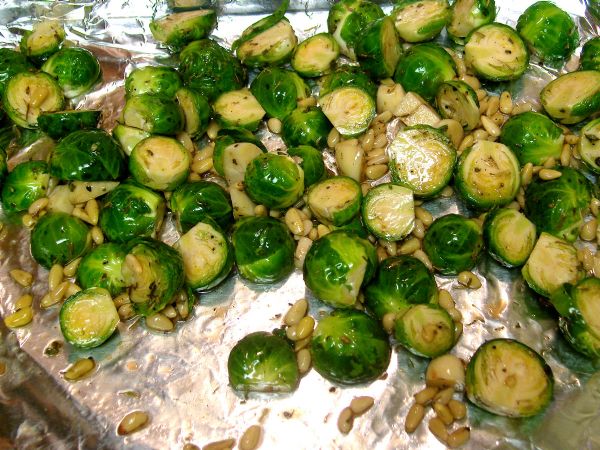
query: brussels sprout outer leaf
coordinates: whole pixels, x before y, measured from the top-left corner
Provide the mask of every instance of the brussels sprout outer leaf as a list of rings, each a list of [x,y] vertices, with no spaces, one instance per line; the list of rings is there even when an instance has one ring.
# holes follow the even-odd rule
[[[316,107],[311,107],[307,108],[298,108],[291,112],[282,122],[282,130],[281,135],[286,144],[289,146],[310,145],[318,149],[322,149],[326,147],[327,139],[328,135],[332,128],[331,124],[320,108]]]
[[[8,175],[2,186],[2,202],[5,212],[10,213],[23,211],[27,210],[34,201],[47,195],[47,190],[50,177],[48,169],[48,165],[43,161],[34,160],[23,162],[17,165]]]
[[[0,48],[0,97],[4,93],[5,87],[9,79],[18,73],[23,72],[33,71],[35,68],[23,54],[8,48]]]
[[[169,99],[173,99],[176,93],[183,85],[178,73],[173,68],[164,66],[148,66],[134,69],[125,79],[125,91],[127,97],[145,94],[150,94],[164,97]]]
[[[191,227],[209,217],[215,221],[222,229],[227,230],[233,222],[232,207],[231,201],[228,194],[222,187],[215,183],[210,181],[200,180],[200,181],[185,183],[176,189],[172,194],[170,198],[170,208],[175,215],[181,228],[184,232],[188,231]]]
[[[356,54],[362,68],[374,78],[387,78],[392,76],[402,52],[402,48],[392,19],[386,16],[370,24],[363,35],[358,39],[356,50]]]
[[[83,94],[91,90],[101,77],[101,68],[98,59],[89,51],[85,49],[77,47],[65,47],[55,53],[46,61],[42,67],[43,71],[56,78],[58,83],[64,92],[65,98],[73,98]]]
[[[97,128],[101,115],[101,110],[74,110],[72,111],[63,111],[52,113],[42,113],[38,118],[38,125],[41,130],[53,139],[59,139],[64,137],[73,132],[80,130]]]
[[[580,70],[600,70],[600,37],[594,37],[586,42],[583,46],[581,51],[580,60]]]
[[[306,98],[310,95],[309,88],[302,79],[293,71],[277,68],[266,68],[258,74],[251,84],[250,89],[252,93],[269,116],[274,117],[279,119],[283,119],[297,107],[298,100]]]
[[[326,172],[322,154],[321,152],[313,147],[305,145],[300,145],[300,146],[288,148],[288,154],[296,160],[304,172],[304,183],[307,188],[326,177]]]
[[[119,295],[125,288],[125,282],[122,275],[122,267],[126,254],[124,247],[120,244],[114,243],[103,243],[93,249],[83,257],[78,267],[77,274],[77,282],[83,289],[87,289],[97,287],[105,289],[109,291],[110,295],[115,296]]]

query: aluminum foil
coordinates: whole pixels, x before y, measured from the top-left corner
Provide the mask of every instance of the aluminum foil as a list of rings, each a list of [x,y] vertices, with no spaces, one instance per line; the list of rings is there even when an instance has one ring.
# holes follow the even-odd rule
[[[252,394],[245,398],[228,387],[226,363],[230,348],[247,333],[277,328],[290,304],[301,297],[310,298],[310,313],[316,317],[328,310],[308,293],[298,270],[284,282],[266,287],[252,285],[235,276],[213,292],[203,295],[191,319],[178,325],[176,332],[165,335],[151,331],[138,323],[121,323],[115,336],[99,349],[80,351],[65,345],[58,327],[57,307],[42,311],[37,306],[44,292],[47,273],[31,260],[27,232],[9,222],[9,237],[1,244],[0,291],[0,315],[7,315],[23,291],[7,274],[14,267],[33,271],[40,281],[33,287],[35,315],[32,325],[10,332],[1,324],[0,360],[8,365],[6,373],[0,377],[0,448],[94,448],[177,449],[189,442],[201,445],[227,438],[239,438],[247,427],[260,422],[264,431],[261,449],[433,449],[445,447],[423,425],[412,436],[404,433],[404,419],[415,392],[422,389],[426,361],[396,347],[386,376],[370,384],[347,388],[335,386],[312,371],[303,378],[297,391],[290,395]],[[467,449],[600,449],[600,375],[594,375],[598,366],[573,352],[557,333],[555,317],[527,289],[517,270],[508,271],[485,257],[476,270],[484,286],[474,291],[459,289],[454,278],[436,277],[440,287],[451,291],[464,317],[464,333],[453,352],[466,361],[483,341],[497,337],[513,337],[540,351],[552,368],[556,379],[554,403],[543,416],[523,421],[497,417],[469,405],[468,420],[473,433]],[[0,2],[0,45],[13,46],[36,17],[53,17],[64,21],[68,39],[92,50],[101,60],[104,78],[98,89],[74,102],[73,107],[101,107],[104,111],[103,127],[111,129],[123,103],[123,77],[135,67],[156,61],[173,62],[167,53],[156,47],[147,28],[151,16],[166,12],[166,5],[134,0],[74,1],[57,2],[13,0]],[[279,1],[211,2],[219,11],[219,25],[213,36],[229,45],[245,27],[275,8]],[[292,2],[288,16],[300,39],[325,30],[329,1]],[[357,395],[369,395],[376,399],[373,409],[355,421],[353,431],[344,437],[335,426],[339,412]],[[521,82],[506,86],[517,99],[535,98],[543,85],[556,74],[534,65]],[[583,41],[598,33],[598,26],[582,0],[556,0],[557,4],[576,17]],[[99,367],[93,375],[77,382],[65,382],[60,373],[74,360],[92,355]],[[134,409],[148,411],[151,423],[143,429],[127,437],[117,436],[116,427],[123,416]],[[496,0],[499,21],[514,24],[520,12],[535,1]],[[42,158],[53,143],[43,140],[11,157],[10,165],[29,157]],[[451,212],[470,213],[451,200],[435,200],[424,205],[436,216]],[[271,150],[282,143],[263,131],[262,135]],[[169,225],[164,237],[168,242],[175,238]],[[55,356],[49,356],[48,347],[60,349]],[[391,4],[382,3],[387,13]]]

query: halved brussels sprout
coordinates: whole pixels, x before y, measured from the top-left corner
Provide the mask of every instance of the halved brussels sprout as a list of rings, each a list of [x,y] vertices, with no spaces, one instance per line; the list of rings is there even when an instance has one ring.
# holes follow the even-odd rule
[[[70,110],[68,111],[62,111],[51,113],[42,113],[38,118],[38,125],[41,130],[53,139],[59,139],[64,137],[73,132],[80,130],[97,128],[101,115],[101,110]]]
[[[600,139],[600,119],[596,119],[587,123],[580,131],[580,139],[578,143],[578,148],[581,158],[592,171],[597,174],[600,174],[600,143],[598,142]]]
[[[199,93],[191,89],[184,87],[176,91],[176,98],[179,105],[183,112],[185,125],[184,130],[193,139],[198,139],[203,135],[207,128],[211,117],[211,108],[206,98]]]
[[[427,232],[423,241],[423,248],[429,257],[434,268],[444,275],[455,275],[463,271],[470,270],[475,266],[483,249],[483,240],[481,227],[474,221],[457,214],[449,214],[438,218],[433,222]]]
[[[235,143],[223,149],[222,160],[223,174],[229,186],[233,186],[237,183],[244,181],[246,170],[251,161],[263,154],[263,150],[259,147],[251,143]]]
[[[359,136],[367,130],[376,114],[376,107],[375,102],[371,96],[361,88],[351,87],[341,87],[320,98],[320,103],[322,110],[325,115],[342,136],[347,138]]]
[[[319,320],[312,336],[310,348],[313,364],[316,371],[326,379],[340,384],[351,385],[373,381],[382,375],[388,367],[391,355],[391,348],[388,341],[388,337],[377,321],[363,312],[355,310],[334,310],[331,314]]]
[[[66,35],[64,28],[57,20],[45,20],[34,24],[31,30],[25,31],[20,42],[20,52],[28,57],[37,64],[41,64],[45,61],[53,54],[57,52],[61,46]]]
[[[579,45],[579,36],[576,25],[568,13],[550,1],[538,1],[530,6],[522,13],[517,22],[516,29],[520,35],[528,45],[531,51],[535,54],[544,62],[559,62],[569,57]]]
[[[211,39],[203,39],[189,44],[179,54],[179,71],[186,86],[197,91],[212,101],[222,93],[233,90],[239,89],[246,84],[246,72],[240,62],[227,50]]]
[[[231,237],[237,266],[240,275],[245,279],[254,283],[274,283],[286,277],[294,268],[294,262],[295,243],[286,226],[281,222],[270,217],[255,216],[243,218],[235,223]]]
[[[307,108],[298,108],[291,112],[282,122],[282,128],[281,135],[285,143],[289,146],[309,145],[318,149],[322,149],[326,147],[328,135],[332,128],[331,124],[321,109],[317,107],[309,107]]]
[[[360,215],[356,215],[352,220],[345,224],[340,226],[336,226],[332,225],[330,226],[331,230],[340,230],[355,234],[363,239],[367,239],[369,234],[367,229],[363,225]]]
[[[178,12],[150,21],[150,31],[155,39],[169,47],[174,51],[178,51],[187,44],[194,41],[206,38],[214,28],[217,22],[217,16],[215,10],[209,9],[202,9],[192,11]]]
[[[384,17],[384,13],[380,6],[369,0],[341,0],[333,5],[330,9],[327,21],[328,30],[334,37],[339,45],[342,54],[354,60],[356,59],[355,51],[355,47],[359,38],[368,25],[378,19]]]
[[[161,226],[165,210],[165,202],[162,196],[132,180],[128,180],[117,187],[108,194],[104,200],[100,213],[99,224],[103,232],[109,240],[124,243],[138,236],[155,236]]]
[[[415,220],[413,192],[408,188],[391,183],[383,183],[369,190],[362,204],[362,212],[363,222],[370,232],[378,238],[390,241],[397,241],[402,239],[408,235],[413,229]]]
[[[280,119],[284,119],[287,115],[297,108],[298,101],[306,98],[310,96],[310,92],[309,88],[298,74],[289,70],[277,68],[264,68],[253,81],[250,87],[251,92],[269,116]]]
[[[18,212],[27,210],[31,204],[40,198],[46,197],[50,176],[47,163],[44,161],[33,160],[20,163],[13,168],[6,178],[2,186],[2,205],[6,213]]]
[[[246,169],[244,179],[245,190],[252,200],[269,208],[284,209],[293,205],[301,198],[304,191],[304,175],[302,169],[290,157],[271,153],[264,153],[251,160]]]
[[[436,96],[436,103],[437,109],[443,118],[456,120],[462,125],[465,130],[469,131],[477,127],[480,120],[479,103],[476,92],[465,82],[457,80],[443,82],[439,85]]]
[[[133,178],[143,185],[155,190],[172,191],[186,181],[189,173],[191,158],[187,149],[174,138],[162,136],[151,136],[138,143],[131,152],[129,159],[129,171]]]
[[[101,77],[101,68],[98,59],[89,51],[83,48],[75,47],[68,47],[60,50],[51,56],[44,64],[41,69],[45,72],[57,79],[58,83],[62,89],[66,98],[73,98],[83,94],[91,90]]]
[[[321,181],[315,184],[309,189],[306,202],[312,212],[319,221],[325,224],[331,224],[335,226],[340,226],[349,222],[359,213],[362,199],[362,192],[359,184],[351,178],[343,176],[335,176]]]
[[[444,48],[437,44],[430,43],[416,45],[407,50],[400,58],[394,77],[394,81],[401,84],[406,91],[414,92],[420,95],[429,102],[433,102],[440,84],[446,81],[452,80],[457,75],[455,62],[450,55]]]
[[[450,16],[450,8],[447,0],[398,0],[391,16],[394,20],[395,26],[400,37],[406,42],[415,43],[431,40],[438,36],[449,20]]]
[[[493,339],[482,344],[472,357],[466,369],[466,392],[470,401],[481,408],[494,414],[516,418],[533,416],[543,411],[552,400],[554,380],[551,369],[540,355],[532,349],[524,344],[512,339]]]
[[[418,125],[405,128],[398,133],[388,148],[389,165],[393,181],[412,190],[416,197],[427,198],[434,196],[442,190],[450,181],[457,158],[456,151],[448,138],[438,130],[426,125]]]
[[[495,259],[503,265],[510,268],[517,267],[523,265],[527,260],[534,247],[536,240],[536,227],[527,217],[515,209],[509,208],[501,208],[493,211],[486,215],[483,230],[484,239],[488,253]]]
[[[51,154],[49,162],[51,174],[61,180],[97,181],[116,180],[122,177],[126,171],[125,155],[117,142],[107,133],[103,129],[75,131],[60,141]]]
[[[471,31],[483,25],[493,22],[496,17],[496,6],[494,0],[456,0],[452,6],[451,11],[450,21],[447,26],[447,30],[450,37],[457,43],[462,44]]]
[[[4,93],[5,87],[9,79],[15,75],[22,72],[30,72],[36,69],[27,58],[23,54],[8,48],[0,48],[0,96]]]
[[[225,159],[231,159],[226,153],[238,153],[234,144],[253,144],[257,149],[256,155],[248,158],[244,158],[244,163],[240,170],[241,179],[237,181],[242,181],[247,163],[261,152],[266,152],[266,149],[260,140],[251,132],[246,129],[233,127],[220,130],[216,139],[213,154],[213,166],[216,172],[221,176],[225,176],[224,165]]]
[[[227,364],[229,379],[229,383],[234,390],[245,392],[291,392],[296,389],[300,377],[296,360],[296,356],[292,348],[284,338],[265,332],[255,332],[246,336],[233,347],[229,355]]]
[[[427,303],[410,306],[407,311],[396,320],[394,334],[399,343],[409,350],[411,353],[428,358],[434,358],[448,352],[455,345],[455,325],[452,318],[445,309],[435,304],[431,304]]]
[[[82,258],[77,270],[77,282],[83,289],[87,289],[97,287],[105,289],[113,296],[119,295],[126,287],[122,272],[122,268],[126,255],[125,247],[117,243],[103,243],[93,249]]]
[[[321,152],[313,147],[305,145],[288,148],[288,153],[300,166],[304,174],[304,184],[306,188],[323,179],[326,174],[325,166],[323,160],[323,156]]]
[[[464,59],[466,65],[482,78],[493,81],[505,81],[518,79],[527,69],[529,60],[529,54],[525,43],[516,31],[507,25],[494,22],[479,27],[471,32],[466,39]]]
[[[526,263],[523,267],[521,272],[529,287],[544,297],[550,297],[550,295],[565,283],[575,283],[580,279],[579,262],[577,256],[577,251],[573,245],[563,240],[542,231]]]
[[[126,101],[122,114],[122,123],[127,126],[133,127],[153,134],[174,135],[183,130],[185,118],[181,109],[175,100],[160,97],[149,94],[144,94],[131,97]]]
[[[298,41],[294,31],[287,18],[283,18],[271,27],[243,42],[236,49],[236,54],[243,64],[252,67],[259,67],[267,65],[282,65],[289,61]]]
[[[562,149],[564,140],[564,136],[561,128],[545,115],[533,111],[522,113],[511,117],[504,125],[501,130],[500,141],[512,149],[522,166],[528,163],[535,165],[543,165],[548,158],[559,159]]]
[[[227,230],[233,222],[232,209],[231,201],[227,192],[220,186],[216,183],[203,180],[185,183],[177,188],[172,194],[170,198],[170,209],[174,214],[180,227],[184,232],[188,231],[191,227],[208,217],[215,221],[222,229]]]
[[[31,233],[31,253],[36,262],[49,270],[53,264],[60,264],[64,266],[73,260],[85,254],[91,248],[91,239],[88,226],[80,219],[65,213],[57,212],[49,212],[40,218],[34,227]]]
[[[386,16],[375,21],[368,26],[364,33],[358,40],[356,46],[356,55],[362,69],[375,78],[388,78],[392,76],[402,52],[402,47],[392,19]]]
[[[438,299],[438,291],[434,276],[421,261],[414,257],[407,255],[401,255],[388,258],[382,261],[373,280],[365,288],[365,305],[381,320],[387,313],[395,313],[398,317],[405,313],[410,306],[416,304],[436,304]]]
[[[525,214],[536,226],[539,232],[543,231],[573,243],[576,240],[586,212],[592,197],[592,186],[589,180],[577,170],[568,167],[564,167],[559,170],[563,174],[558,178],[546,181],[538,178],[528,185],[525,192]]]
[[[141,141],[151,136],[151,133],[137,128],[128,126],[121,124],[117,124],[113,130],[112,134],[115,139],[119,142],[125,154],[128,156],[130,155],[134,147]]]
[[[317,77],[330,72],[332,67],[339,55],[340,51],[339,45],[332,35],[328,33],[319,33],[308,38],[297,46],[292,56],[291,64],[293,69],[303,77]]]
[[[134,69],[125,79],[125,91],[127,97],[145,94],[150,94],[164,97],[170,99],[174,99],[176,92],[182,87],[182,82],[180,77],[176,70],[170,67],[162,66],[148,66]]]
[[[347,308],[355,305],[362,285],[366,285],[372,278],[377,266],[377,256],[374,246],[368,241],[351,232],[343,230],[336,230],[320,238],[312,244],[306,256],[303,270],[305,283],[317,298],[327,304],[336,307]]]
[[[600,70],[600,37],[594,37],[586,42],[583,46],[581,51],[580,60],[580,70]]]
[[[85,203],[90,200],[98,198],[115,189],[120,183],[116,181],[93,181],[89,182],[77,181],[73,181],[68,184],[68,200],[74,205]]]
[[[266,112],[261,105],[248,88],[244,88],[239,90],[226,92],[222,94],[218,97],[213,105],[216,120],[225,127],[240,127],[255,131],[260,123]]]
[[[600,72],[593,70],[585,70],[565,74],[560,76],[546,85],[542,90],[540,94],[540,99],[543,107],[549,116],[563,124],[573,124],[581,121],[600,110]]]
[[[26,128],[36,128],[39,115],[45,112],[53,112],[61,110],[64,104],[64,96],[61,88],[54,78],[43,72],[20,72],[9,79],[5,86],[2,101],[3,108],[11,120],[17,125]]]
[[[374,99],[376,99],[378,87],[362,69],[352,66],[341,66],[331,73],[321,78],[318,83],[319,85],[319,96],[322,98],[337,89],[344,87],[352,87],[359,88],[365,91]]]
[[[120,320],[119,315],[109,292],[101,287],[93,287],[78,292],[67,299],[62,306],[59,315],[59,320],[61,331],[66,341],[77,348],[92,348],[100,346],[114,333]]]

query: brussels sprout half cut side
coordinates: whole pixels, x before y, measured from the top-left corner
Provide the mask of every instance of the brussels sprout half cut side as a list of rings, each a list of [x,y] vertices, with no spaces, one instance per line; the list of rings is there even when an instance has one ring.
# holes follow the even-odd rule
[[[136,145],[141,141],[151,136],[151,133],[137,128],[128,126],[121,124],[117,124],[113,130],[112,134],[114,138],[118,141],[126,155],[129,156]]]
[[[293,29],[286,17],[282,19],[271,27],[240,44],[236,50],[236,54],[243,64],[252,67],[261,67],[267,65],[280,65],[288,62],[297,44],[297,38]]]
[[[62,306],[59,315],[59,320],[61,331],[66,341],[77,348],[92,348],[100,346],[114,333],[120,320],[118,313],[109,291],[100,287],[93,287],[78,292],[67,299]]]
[[[208,217],[216,222],[223,230],[227,230],[233,222],[232,207],[230,198],[226,190],[216,183],[204,180],[199,181],[184,183],[173,192],[169,200],[169,205],[171,210],[175,216],[180,228],[183,232],[187,232],[191,227]]]
[[[397,5],[392,13],[392,17],[399,35],[405,42],[415,43],[427,41],[431,40],[438,36],[446,25],[450,16],[450,11],[448,0],[401,0],[396,2]]]
[[[293,69],[299,74],[304,77],[317,77],[330,72],[340,53],[339,45],[332,35],[328,33],[319,33],[308,38],[297,46],[292,56],[291,63]]]
[[[70,99],[83,94],[91,90],[101,77],[102,73],[100,64],[97,58],[90,51],[83,48],[75,47],[65,47],[54,54],[44,63],[41,70],[56,78],[58,83],[62,89],[65,97]]]
[[[590,169],[596,174],[600,174],[600,118],[589,122],[580,130],[580,139],[578,143],[578,148],[581,158]]]
[[[44,20],[33,25],[32,30],[25,31],[20,43],[20,52],[28,57],[37,64],[41,64],[60,49],[66,35],[63,25],[56,20]]]
[[[351,178],[343,176],[335,176],[321,181],[315,184],[308,190],[307,203],[312,213],[324,224],[331,224],[335,226],[340,226],[349,222],[359,213],[362,199],[362,193],[360,185]]]
[[[210,34],[217,22],[217,15],[215,11],[211,9],[202,9],[192,11],[178,12],[150,21],[150,31],[155,39],[169,47],[174,51],[178,51],[188,43],[205,38]]]
[[[78,284],[84,289],[96,287],[106,289],[113,297],[118,295],[126,288],[122,273],[122,268],[126,255],[125,247],[117,243],[103,243],[93,249],[82,258],[77,270],[77,278]]]
[[[318,81],[319,89],[319,97],[322,98],[328,94],[339,88],[346,87],[353,87],[362,89],[375,99],[377,96],[378,87],[365,71],[358,67],[344,65],[339,67],[333,72],[323,77]]]
[[[306,98],[310,96],[310,92],[309,88],[301,77],[296,73],[290,70],[269,67],[261,71],[253,81],[250,87],[251,92],[269,116],[282,120],[298,106],[298,101]]]
[[[454,346],[455,340],[455,325],[451,317],[446,310],[435,304],[421,304],[410,306],[406,312],[396,320],[395,325],[394,334],[399,343],[416,355],[431,358],[447,353]]]
[[[122,114],[122,123],[127,126],[134,127],[152,134],[173,135],[183,130],[185,117],[177,102],[174,100],[156,96],[149,94],[144,94],[131,97],[126,101]]]
[[[402,239],[408,235],[414,228],[415,218],[413,192],[408,188],[391,183],[385,183],[372,188],[365,197],[361,207],[363,222],[370,232],[378,238],[390,241],[397,241]]]
[[[496,6],[494,0],[456,0],[452,6],[450,20],[447,26],[447,30],[450,37],[457,43],[462,44],[471,31],[483,25],[493,22],[496,17]]]
[[[50,113],[43,113],[38,116],[38,122],[39,129],[54,139],[59,139],[68,135],[73,132],[80,130],[97,128],[99,122],[102,114],[100,110],[69,110]]]
[[[493,211],[486,215],[483,230],[484,239],[488,253],[496,260],[506,267],[511,268],[521,266],[526,262],[534,247],[536,240],[536,227],[527,217],[515,209],[509,208],[501,208]]]
[[[320,104],[324,114],[343,137],[349,138],[358,136],[367,130],[376,114],[376,108],[375,101],[367,92],[362,89],[354,87],[343,87],[334,90],[320,99]]]
[[[583,46],[581,51],[580,60],[580,70],[600,70],[600,37],[594,37],[586,42]]]
[[[248,88],[244,88],[239,90],[227,92],[219,96],[213,105],[216,120],[224,127],[240,127],[255,131],[260,123],[266,112],[261,105]]]
[[[282,122],[282,130],[281,135],[285,143],[289,146],[309,145],[318,149],[322,149],[326,147],[327,139],[328,135],[332,128],[331,124],[321,109],[317,107],[310,107],[306,108],[298,108],[291,112]]]
[[[259,147],[251,143],[242,142],[242,143],[231,144],[223,150],[222,157],[222,165],[223,175],[230,187],[238,183],[244,181],[246,170],[251,161],[264,153],[264,151]]]
[[[584,70],[565,74],[560,76],[546,85],[542,90],[540,94],[540,99],[544,109],[550,117],[564,124],[574,124],[582,121],[600,110],[600,72],[593,70]]]
[[[480,119],[479,104],[476,92],[466,83],[459,80],[447,81],[440,84],[437,91],[436,100],[437,109],[443,118],[456,120],[462,125],[465,130],[469,131],[477,127]]]
[[[18,73],[25,72],[31,72],[35,70],[35,68],[32,64],[26,57],[24,54],[8,48],[0,48],[0,96],[3,95],[8,80]]]
[[[466,369],[466,390],[469,400],[476,405],[494,414],[516,418],[533,416],[543,411],[552,400],[554,380],[551,369],[540,355],[528,346],[512,339],[493,339],[482,344],[472,357]]]
[[[147,94],[156,95],[170,99],[174,99],[176,92],[182,87],[182,82],[180,77],[176,70],[170,67],[162,66],[144,66],[146,67],[137,68],[130,72],[125,79],[125,90],[127,98],[138,95]]]
[[[6,213],[10,213],[26,211],[32,203],[42,197],[46,197],[50,178],[48,166],[45,161],[34,160],[22,162],[16,165],[6,178],[2,186],[2,205]]]
[[[402,47],[392,19],[386,16],[377,20],[368,26],[364,33],[359,39],[356,46],[356,55],[362,69],[374,78],[387,78],[392,76],[396,68],[399,59],[402,53]]]

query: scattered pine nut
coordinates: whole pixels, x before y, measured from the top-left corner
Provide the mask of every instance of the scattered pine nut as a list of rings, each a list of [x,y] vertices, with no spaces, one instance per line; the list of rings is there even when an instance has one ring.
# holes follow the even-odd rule
[[[164,315],[160,313],[156,313],[146,317],[145,322],[148,327],[154,330],[165,332],[172,331],[174,327],[173,322],[169,318]]]
[[[526,186],[531,183],[533,174],[533,163],[529,162],[525,164],[521,170],[521,184],[522,186]]]
[[[26,294],[22,296],[15,302],[15,308],[18,310],[29,307],[31,307],[31,306],[33,302],[33,298],[31,294]]]
[[[67,380],[71,381],[75,381],[80,379],[89,374],[96,367],[94,359],[90,357],[91,358],[85,358],[79,359],[65,370],[63,373],[63,377]]]
[[[310,351],[306,347],[297,352],[296,356],[298,367],[300,374],[306,374],[310,369],[312,360]]]
[[[394,331],[397,313],[391,312],[385,314],[382,319],[382,325],[385,330],[388,334],[392,334]]]
[[[120,435],[127,435],[132,433],[138,431],[148,423],[149,417],[147,413],[142,411],[134,411],[124,416],[118,426],[117,433]]]
[[[423,224],[423,225],[427,227],[430,226],[433,221],[433,217],[431,213],[427,210],[421,206],[417,206],[415,209],[415,215]]]
[[[425,414],[425,410],[423,406],[417,403],[414,403],[409,410],[406,417],[405,422],[405,430],[408,434],[413,433],[423,420]]]
[[[467,427],[461,427],[452,433],[448,436],[446,441],[447,445],[451,448],[456,448],[461,446],[465,444],[470,438],[470,429]]]
[[[562,173],[559,171],[551,169],[544,168],[539,171],[538,175],[540,179],[545,180],[552,180],[561,177]]]
[[[290,326],[286,328],[286,335],[290,340],[295,341],[299,340],[304,339],[311,335],[313,331],[315,323],[314,319],[310,316],[304,316],[296,325]]]
[[[9,315],[4,318],[5,325],[9,328],[16,328],[24,326],[28,324],[32,321],[33,317],[33,311],[32,307],[26,307],[21,309],[20,309]]]
[[[437,417],[444,423],[444,425],[448,426],[452,424],[454,420],[454,418],[447,406],[443,404],[438,402],[433,402],[433,408],[436,413]]]
[[[466,417],[467,412],[465,403],[462,402],[454,399],[451,399],[448,404],[448,407],[452,414],[455,420],[460,420]]]
[[[338,418],[337,425],[340,432],[344,434],[348,434],[351,430],[353,426],[353,420],[354,418],[352,410],[349,407],[345,407],[341,412]]]
[[[100,227],[96,226],[93,226],[91,230],[91,237],[93,242],[97,245],[101,245],[104,241],[104,236],[102,231]]]
[[[80,257],[72,261],[63,268],[61,268],[65,277],[74,277],[76,273],[82,258]]]
[[[49,203],[49,199],[47,197],[43,197],[38,199],[31,204],[28,209],[28,213],[32,216],[35,216],[45,209],[46,209]]]
[[[202,447],[202,450],[232,450],[235,445],[235,439],[227,439],[223,440],[210,443]]]
[[[452,187],[451,186],[447,186],[440,192],[440,196],[444,198],[448,198],[453,196],[454,192]],[[462,144],[461,145],[462,147]]]
[[[415,402],[422,405],[426,405],[430,403],[438,392],[440,390],[436,387],[427,387],[414,395]]]
[[[374,401],[373,397],[367,396],[359,396],[361,397],[356,397],[352,400],[350,404],[350,408],[355,416],[359,416],[365,413],[373,407]]]
[[[299,300],[290,307],[288,311],[284,317],[284,324],[288,326],[295,325],[305,316],[308,309],[308,301],[304,298]]]
[[[429,421],[428,426],[429,430],[443,443],[446,443],[448,437],[448,433],[446,429],[445,425],[438,417],[434,417]]]
[[[252,425],[246,430],[240,439],[238,446],[240,450],[255,450],[259,445],[262,434],[262,428],[258,425]]]
[[[433,270],[433,267],[431,262],[429,258],[425,252],[419,249],[415,251],[412,255],[414,257],[418,259],[431,271]]]
[[[421,248],[421,244],[420,240],[415,237],[412,237],[405,240],[403,244],[397,249],[397,254],[406,255],[413,253]]]
[[[22,216],[22,222],[23,226],[27,228],[31,228],[35,225],[36,221],[35,220],[31,214],[27,213]]]
[[[440,390],[436,395],[433,400],[434,403],[439,403],[443,405],[447,405],[452,398],[454,391],[453,387],[448,387],[448,388]]]
[[[513,108],[513,104],[511,94],[507,91],[505,91],[501,93],[499,106],[500,111],[504,114],[508,114],[509,116],[512,112]]]
[[[587,241],[592,241],[596,239],[597,232],[598,226],[598,220],[594,218],[588,221],[581,227],[579,235],[582,240]]]
[[[465,287],[469,289],[478,289],[482,286],[481,282],[477,276],[473,273],[469,271],[464,271],[459,273],[457,279],[460,284]]]
[[[269,130],[270,131],[275,134],[280,134],[282,129],[282,121],[276,118],[270,118],[267,122],[267,126]]]
[[[19,269],[14,269],[9,271],[10,277],[19,284],[24,287],[28,287],[32,285],[33,279],[33,275],[29,272]]]

